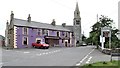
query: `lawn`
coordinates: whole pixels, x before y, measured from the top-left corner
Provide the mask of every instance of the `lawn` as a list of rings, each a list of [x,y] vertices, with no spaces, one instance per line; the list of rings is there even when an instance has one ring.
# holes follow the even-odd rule
[[[87,64],[79,68],[120,68],[120,60],[118,61],[106,62],[98,62],[91,64]]]

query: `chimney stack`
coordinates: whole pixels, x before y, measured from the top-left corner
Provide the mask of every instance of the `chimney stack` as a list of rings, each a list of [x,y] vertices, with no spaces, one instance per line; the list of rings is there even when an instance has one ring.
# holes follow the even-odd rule
[[[14,19],[14,15],[13,11],[11,11],[10,20],[12,21]]]
[[[62,26],[65,27],[66,25],[66,23],[62,23]]]
[[[28,18],[28,20],[26,21],[31,22],[31,17],[29,13]]]
[[[56,22],[54,18],[51,24],[51,25],[55,26],[56,24]]]

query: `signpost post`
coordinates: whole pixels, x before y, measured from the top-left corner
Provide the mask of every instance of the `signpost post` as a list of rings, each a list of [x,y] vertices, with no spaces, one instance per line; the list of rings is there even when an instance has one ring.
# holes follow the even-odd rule
[[[109,43],[110,55],[112,53],[111,40],[111,29],[112,28],[108,27],[104,26],[106,27],[101,28],[101,38],[108,38],[109,36]],[[104,47],[104,43],[105,41],[100,42],[102,43],[102,50]],[[111,60],[112,62],[112,59]]]

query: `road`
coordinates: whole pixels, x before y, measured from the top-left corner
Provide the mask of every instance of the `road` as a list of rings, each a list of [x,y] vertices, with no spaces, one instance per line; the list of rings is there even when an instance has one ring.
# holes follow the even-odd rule
[[[84,46],[80,47],[54,47],[47,49],[37,49],[33,48],[29,49],[18,49],[8,50],[2,49],[2,66],[76,66],[92,63],[100,61],[108,61],[110,60],[110,56],[108,55],[106,55],[100,52],[96,49],[95,50],[95,46]]]

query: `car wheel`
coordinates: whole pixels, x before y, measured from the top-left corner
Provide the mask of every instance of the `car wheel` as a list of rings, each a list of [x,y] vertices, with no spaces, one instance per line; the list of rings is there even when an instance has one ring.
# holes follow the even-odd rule
[[[41,49],[41,47],[38,48]]]
[[[49,47],[46,47],[47,50]]]
[[[36,46],[33,47],[38,48]]]
[[[34,46],[35,45],[31,46],[34,47]]]
[[[46,47],[43,47],[43,49],[46,49]]]

